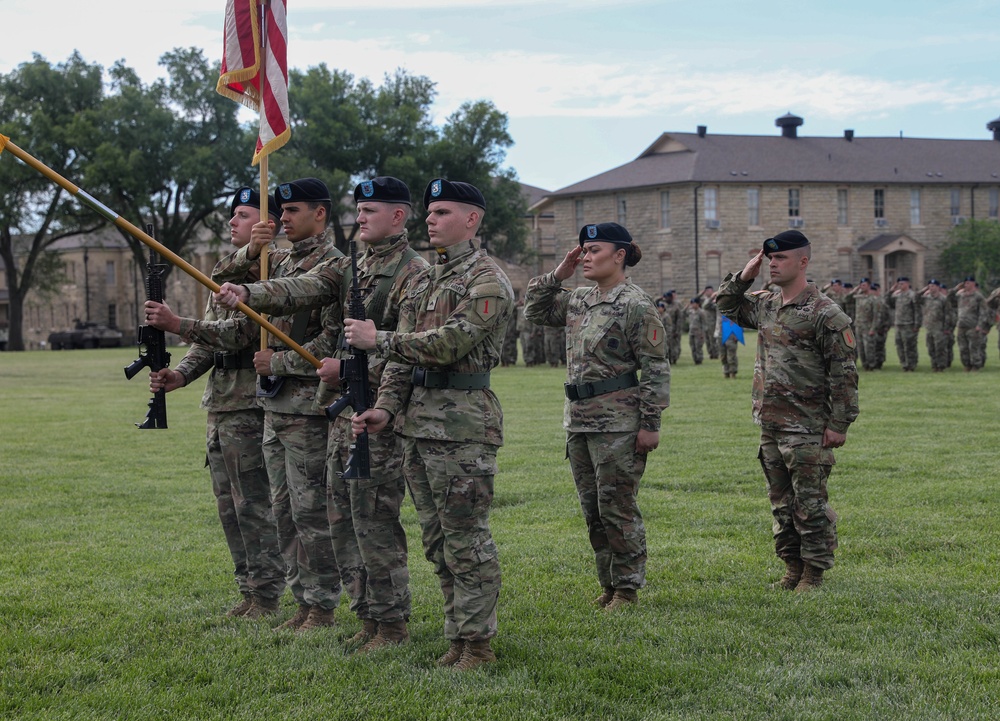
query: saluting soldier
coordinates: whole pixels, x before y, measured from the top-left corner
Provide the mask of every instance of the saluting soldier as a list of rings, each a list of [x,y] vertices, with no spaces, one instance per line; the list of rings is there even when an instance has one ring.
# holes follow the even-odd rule
[[[685,311],[688,326],[689,342],[693,362],[697,365],[702,364],[704,357],[704,346],[708,328],[705,314],[701,306],[702,300],[699,295],[691,299]]]
[[[961,360],[966,372],[977,371],[982,368],[985,362],[983,355],[982,337],[987,331],[985,327],[989,320],[989,312],[985,298],[978,289],[974,276],[969,276],[948,292],[948,301],[957,311],[957,338]]]
[[[438,253],[437,263],[410,280],[402,303],[397,331],[377,330],[373,323],[346,319],[345,332],[351,346],[374,351],[389,360],[374,408],[354,417],[354,432],[379,432],[391,422],[403,440],[403,471],[420,520],[425,555],[434,566],[444,596],[445,636],[451,645],[437,663],[463,672],[496,660],[490,641],[497,634],[497,604],[501,582],[497,547],[489,530],[489,511],[493,497],[497,450],[503,443],[502,407],[490,386],[490,371],[499,363],[506,328],[514,308],[514,294],[508,278],[495,262],[473,243],[487,208],[481,191],[471,184],[438,178],[430,182],[424,193],[429,240]]]
[[[925,340],[928,353],[931,363],[932,372],[943,372],[947,366],[948,355],[946,329],[947,293],[936,279],[932,279],[921,293],[923,325],[925,329]]]
[[[890,290],[886,302],[893,311],[893,321],[895,332],[895,344],[900,364],[904,372],[914,372],[918,363],[918,335],[921,322],[921,305],[915,292],[910,286],[909,277],[899,277]]]

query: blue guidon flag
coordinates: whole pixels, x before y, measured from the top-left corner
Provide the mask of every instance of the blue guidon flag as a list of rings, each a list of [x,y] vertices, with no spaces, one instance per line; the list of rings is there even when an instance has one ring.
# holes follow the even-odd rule
[[[372,181],[364,181],[361,185],[361,191],[364,196],[369,198],[374,195],[374,186]]]
[[[442,189],[442,184],[440,180],[436,180],[432,182],[431,187],[430,193],[432,197],[437,197],[441,195]]]
[[[721,321],[721,343],[725,343],[730,336],[735,336],[740,343],[745,345],[743,329],[738,324],[723,315]]]
[[[597,237],[598,230],[596,225],[588,225],[586,229],[588,238],[593,239]]]

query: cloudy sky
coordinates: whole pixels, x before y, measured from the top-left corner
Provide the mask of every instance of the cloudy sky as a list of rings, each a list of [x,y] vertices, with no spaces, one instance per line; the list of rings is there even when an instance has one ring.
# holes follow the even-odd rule
[[[634,159],[664,131],[691,132],[705,124],[711,133],[768,135],[778,133],[773,120],[789,111],[806,119],[800,135],[837,136],[850,127],[859,135],[989,139],[986,123],[1000,116],[1000,77],[995,60],[1000,42],[1000,4],[994,0],[802,0],[798,3],[764,0],[418,0],[288,0],[289,66],[303,70],[321,63],[378,81],[397,68],[428,77],[437,85],[436,117],[441,122],[465,100],[488,99],[508,115],[514,142],[506,160],[524,182],[553,191]],[[55,65],[78,49],[85,61],[107,67],[121,59],[149,81],[162,73],[157,59],[171,48],[197,46],[211,59],[219,58],[225,0],[174,0],[164,3],[111,0],[0,0],[4,31],[0,47],[0,73],[7,73],[37,53]]]

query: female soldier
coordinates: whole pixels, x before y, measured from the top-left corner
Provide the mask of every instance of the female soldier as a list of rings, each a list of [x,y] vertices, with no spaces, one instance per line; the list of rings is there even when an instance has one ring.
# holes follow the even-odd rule
[[[594,603],[610,611],[638,601],[637,591],[645,584],[646,543],[644,527],[637,503],[637,493],[646,462],[646,454],[658,447],[661,413],[669,404],[669,370],[664,329],[651,297],[625,277],[625,267],[637,264],[642,253],[625,228],[613,222],[582,227],[578,247],[569,251],[556,270],[532,279],[527,288],[525,315],[536,324],[567,327],[567,375],[564,426],[567,431],[567,453],[596,560],[598,579],[604,590]],[[585,278],[598,284],[566,292],[559,283],[572,277],[581,262]]]

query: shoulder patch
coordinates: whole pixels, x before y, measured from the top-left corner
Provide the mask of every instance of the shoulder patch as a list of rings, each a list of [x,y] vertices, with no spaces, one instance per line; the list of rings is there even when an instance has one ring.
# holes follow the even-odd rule
[[[646,322],[645,336],[646,340],[652,347],[657,347],[663,343],[665,332],[661,324],[656,322]]]
[[[477,314],[482,320],[487,320],[497,315],[501,306],[501,300],[496,295],[487,297],[477,297],[474,303],[474,307]]]
[[[477,298],[486,296],[497,297],[503,297],[505,294],[501,284],[494,282],[478,284],[472,287],[469,294],[473,298]]]
[[[856,339],[854,335],[853,329],[848,325],[842,332],[845,344],[852,349],[856,349]]]

